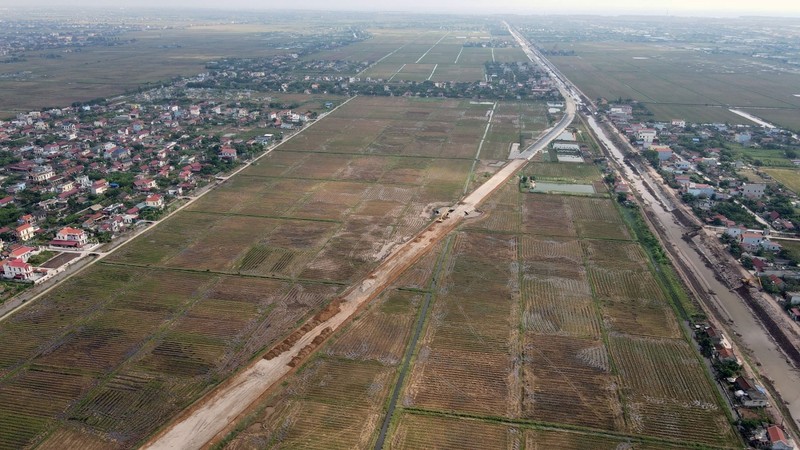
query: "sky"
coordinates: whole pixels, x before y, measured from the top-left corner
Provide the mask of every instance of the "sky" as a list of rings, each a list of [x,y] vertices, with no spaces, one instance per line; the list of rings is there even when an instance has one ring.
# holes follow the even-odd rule
[[[291,5],[291,9],[370,11],[374,10],[450,13],[508,13],[531,14],[604,14],[608,15],[629,14],[738,16],[743,15],[785,16],[800,17],[800,3],[796,0],[638,0],[572,0],[568,2],[524,0],[402,0],[390,2],[371,0],[306,0],[280,5]],[[218,9],[274,9],[277,3],[260,0],[178,0],[125,0],[110,2],[106,0],[70,0],[69,6],[110,8],[131,7],[209,8]],[[0,0],[0,8],[16,9],[22,4],[26,7],[55,7],[64,8],[64,0],[28,0],[22,3],[17,0]],[[284,6],[279,9],[290,9]]]

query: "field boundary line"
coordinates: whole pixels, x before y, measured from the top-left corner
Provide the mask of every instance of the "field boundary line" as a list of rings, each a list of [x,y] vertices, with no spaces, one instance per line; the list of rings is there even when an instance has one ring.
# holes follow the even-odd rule
[[[414,333],[409,340],[403,360],[390,399],[387,411],[373,450],[382,450],[390,426],[396,410],[398,398],[405,387],[405,380],[417,351],[417,345],[428,320],[428,311],[430,308],[437,290],[438,284],[437,278],[441,272],[446,260],[451,257],[450,252],[450,246],[454,235],[450,234],[445,238],[442,248],[442,252],[438,259],[436,266],[431,276],[431,282],[420,310],[414,329]]]
[[[431,80],[435,72],[438,67],[438,62],[434,67],[431,73],[427,79],[427,80]]]
[[[305,218],[290,216],[272,216],[226,212],[222,212],[199,210],[187,210],[186,213],[215,215],[220,216],[243,217],[278,220],[297,221],[317,222],[338,224],[342,224],[343,221],[331,219],[317,218]]]
[[[448,32],[443,36],[426,51],[415,63],[415,64],[419,64],[422,59],[437,45],[443,40],[451,33],[449,32]]]
[[[461,49],[454,62],[454,64],[458,64],[458,61],[460,57],[463,52],[464,47],[462,45]]]
[[[480,142],[469,173],[464,187],[463,194],[466,195],[470,182],[474,173],[475,168],[479,159],[480,154],[493,119],[495,110],[498,102],[494,102],[492,109],[489,112],[489,118],[482,137]]]
[[[267,279],[292,283],[302,283],[333,286],[331,285],[347,287],[353,283],[321,279],[295,278],[272,275],[258,275],[233,272],[228,272],[200,269],[181,267],[173,267],[167,266],[112,262],[104,261],[99,264],[103,266],[124,267],[128,267],[140,269],[157,270],[177,272],[229,276],[244,278]]]
[[[182,211],[195,202],[225,183],[227,180],[236,175],[271,153],[285,143],[289,141],[317,123],[321,120],[348,103],[358,97],[355,95],[342,102],[341,104],[319,116],[315,121],[310,123],[302,129],[264,151],[262,154],[251,160],[202,192],[195,196],[190,198],[188,201],[157,221],[153,222],[139,230],[112,249],[107,252],[89,252],[99,255],[95,259],[80,267],[76,271],[61,279],[38,294],[10,310],[0,318],[0,323],[18,311],[49,293],[54,289],[62,284],[76,275],[81,273],[98,262],[104,259],[148,231],[154,229],[171,217]]]
[[[531,429],[547,431],[556,431],[593,436],[600,436],[640,443],[654,443],[665,444],[675,448],[688,448],[709,449],[730,449],[730,447],[716,447],[700,443],[688,443],[684,441],[677,441],[644,435],[625,434],[611,430],[598,429],[574,425],[497,416],[485,416],[467,413],[442,411],[417,407],[403,407],[404,413],[421,416],[432,416],[446,418],[475,420],[480,422],[501,425],[522,427],[526,429]]]
[[[406,66],[405,62],[387,81],[388,82],[392,81],[392,79],[402,71]]]
[[[378,60],[368,66],[364,69],[358,73],[357,72],[356,77],[360,77],[363,74],[368,70],[372,68],[384,60],[410,44],[413,40],[401,46],[382,57]]]

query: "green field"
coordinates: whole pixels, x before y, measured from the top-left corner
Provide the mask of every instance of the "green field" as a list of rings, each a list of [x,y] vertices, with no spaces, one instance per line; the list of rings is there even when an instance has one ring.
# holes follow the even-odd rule
[[[777,181],[796,193],[800,192],[800,170],[796,169],[770,168],[761,169],[770,175]]]

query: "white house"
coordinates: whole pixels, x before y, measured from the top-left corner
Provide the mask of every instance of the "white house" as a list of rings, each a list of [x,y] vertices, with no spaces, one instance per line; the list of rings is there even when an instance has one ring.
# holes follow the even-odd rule
[[[13,260],[14,259],[18,259],[24,261],[22,262],[27,262],[30,257],[37,252],[37,249],[33,247],[24,246],[20,246],[13,249],[9,252],[9,258]]]
[[[16,234],[18,238],[22,241],[26,241],[31,239],[34,237],[35,229],[30,223],[26,223],[16,228]]]
[[[9,259],[3,263],[3,274],[5,278],[27,280],[33,277],[33,267],[29,264],[19,259]]]
[[[800,304],[800,292],[786,292],[785,296],[787,300],[790,304],[795,305]]]
[[[649,148],[658,153],[658,159],[661,161],[666,161],[671,158],[673,153],[671,147],[664,145],[654,145]]]
[[[84,231],[70,227],[65,227],[58,232],[55,239],[50,242],[51,245],[61,247],[83,247],[88,241],[88,237]]]
[[[752,198],[759,198],[763,196],[765,192],[766,184],[760,183],[749,183],[742,186],[741,191],[744,196]]]
[[[689,183],[687,188],[687,192],[693,196],[698,197],[704,196],[705,197],[710,197],[715,193],[714,187],[707,184],[693,183]]]
[[[648,128],[643,128],[637,132],[637,139],[644,142],[644,148],[649,148],[652,143],[657,135],[657,130]]]
[[[164,203],[163,202],[163,197],[159,194],[152,194],[146,198],[145,202],[145,206],[151,208],[155,208],[159,209],[163,207]]]
[[[100,195],[106,192],[109,187],[109,183],[105,179],[101,179],[93,182],[91,186],[91,193],[94,195]]]
[[[745,232],[740,234],[739,239],[742,245],[752,247],[756,247],[761,245],[766,238],[763,234],[750,232]]]

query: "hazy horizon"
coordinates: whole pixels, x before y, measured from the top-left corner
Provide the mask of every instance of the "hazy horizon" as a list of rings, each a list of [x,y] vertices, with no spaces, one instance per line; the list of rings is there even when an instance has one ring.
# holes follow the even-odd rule
[[[74,0],[66,7],[63,2],[51,0],[29,0],[22,8],[17,1],[0,0],[0,8],[13,9],[51,8],[60,10],[77,7],[112,10],[150,8],[166,9],[263,10],[377,11],[462,14],[570,14],[712,16],[725,17],[754,15],[775,17],[800,16],[800,4],[782,0],[764,0],[754,8],[754,3],[740,0],[707,0],[700,2],[689,0],[655,0],[646,4],[636,0],[618,0],[604,1],[600,7],[597,2],[589,0],[575,0],[567,5],[542,5],[532,6],[530,2],[522,0],[501,0],[490,3],[476,0],[446,0],[435,2],[416,0],[408,0],[400,4],[388,4],[365,0],[348,0],[334,4],[321,0],[307,0],[301,4],[295,4],[290,8],[275,8],[253,0],[228,0],[222,7],[218,2],[210,0],[174,0],[165,5],[163,1],[141,0],[122,2],[111,5],[101,0]]]

